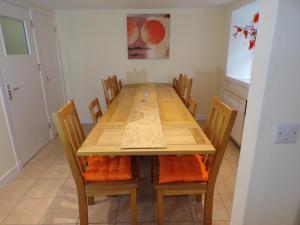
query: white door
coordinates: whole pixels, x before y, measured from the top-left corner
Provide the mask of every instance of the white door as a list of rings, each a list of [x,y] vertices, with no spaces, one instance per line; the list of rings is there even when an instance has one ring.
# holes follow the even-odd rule
[[[30,23],[29,10],[0,0],[0,61],[1,75],[0,77],[1,91],[10,123],[10,127],[16,142],[16,147],[19,153],[20,160],[23,165],[35,155],[50,139],[50,133],[40,74],[38,69],[36,53],[34,43],[33,34]]]
[[[64,104],[64,100],[63,83],[61,77],[60,69],[58,48],[56,36],[53,21],[53,17],[41,11],[35,10],[31,11],[33,23],[33,27],[35,38],[37,44],[37,48],[38,56],[41,68],[41,74],[43,78],[47,102],[47,106],[50,117],[52,132],[56,132],[55,131],[52,120],[51,114],[56,111]]]

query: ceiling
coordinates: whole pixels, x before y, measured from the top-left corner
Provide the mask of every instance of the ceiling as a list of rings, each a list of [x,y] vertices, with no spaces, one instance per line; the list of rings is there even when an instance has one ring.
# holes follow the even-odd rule
[[[221,6],[228,3],[232,2],[234,0],[26,0],[26,1],[34,4],[40,7],[56,10],[62,9],[66,10],[77,9],[149,9],[172,8],[189,8],[212,7]]]

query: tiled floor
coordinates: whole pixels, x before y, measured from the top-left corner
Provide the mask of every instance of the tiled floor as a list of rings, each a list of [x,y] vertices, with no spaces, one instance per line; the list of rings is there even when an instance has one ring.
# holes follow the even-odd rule
[[[74,183],[64,154],[62,145],[57,138],[48,144],[44,149],[33,158],[19,174],[4,187],[0,191],[0,224],[9,224],[13,225],[24,224],[61,224],[74,224],[79,223],[78,214],[77,197]],[[235,181],[239,156],[239,151],[231,142],[227,149],[216,184],[213,215],[214,225],[229,225]],[[120,197],[102,197],[96,198],[96,204],[89,207],[89,223],[94,224],[112,225],[110,224],[123,225],[130,225],[130,207],[128,195]],[[203,208],[202,204],[195,201],[193,197],[176,196],[178,197],[165,197],[164,208],[164,217],[166,225],[200,225],[203,221]],[[142,180],[138,189],[138,222],[142,225],[154,225],[156,220],[155,201],[154,195],[150,181],[150,161],[145,157],[140,159],[143,166],[141,170]]]

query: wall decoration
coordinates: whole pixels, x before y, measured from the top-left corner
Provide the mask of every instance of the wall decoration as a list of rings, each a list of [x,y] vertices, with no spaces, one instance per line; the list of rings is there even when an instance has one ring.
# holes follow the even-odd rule
[[[127,15],[127,33],[128,55],[128,59],[165,59],[169,58],[169,48],[170,18],[170,14],[136,14],[132,15]]]
[[[234,38],[236,38],[239,34],[243,34],[245,38],[249,43],[249,50],[253,49],[255,47],[257,32],[257,24],[259,20],[259,15],[258,11],[253,17],[252,21],[249,24],[242,27],[240,26],[234,25],[235,31],[233,34]]]

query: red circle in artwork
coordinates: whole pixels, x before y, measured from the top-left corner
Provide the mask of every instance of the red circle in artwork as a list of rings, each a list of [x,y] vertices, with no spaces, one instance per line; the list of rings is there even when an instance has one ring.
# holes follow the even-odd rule
[[[156,20],[149,20],[144,23],[142,29],[142,37],[145,42],[150,45],[156,45],[158,44],[164,39],[165,35],[165,29],[163,25],[160,21]]]

